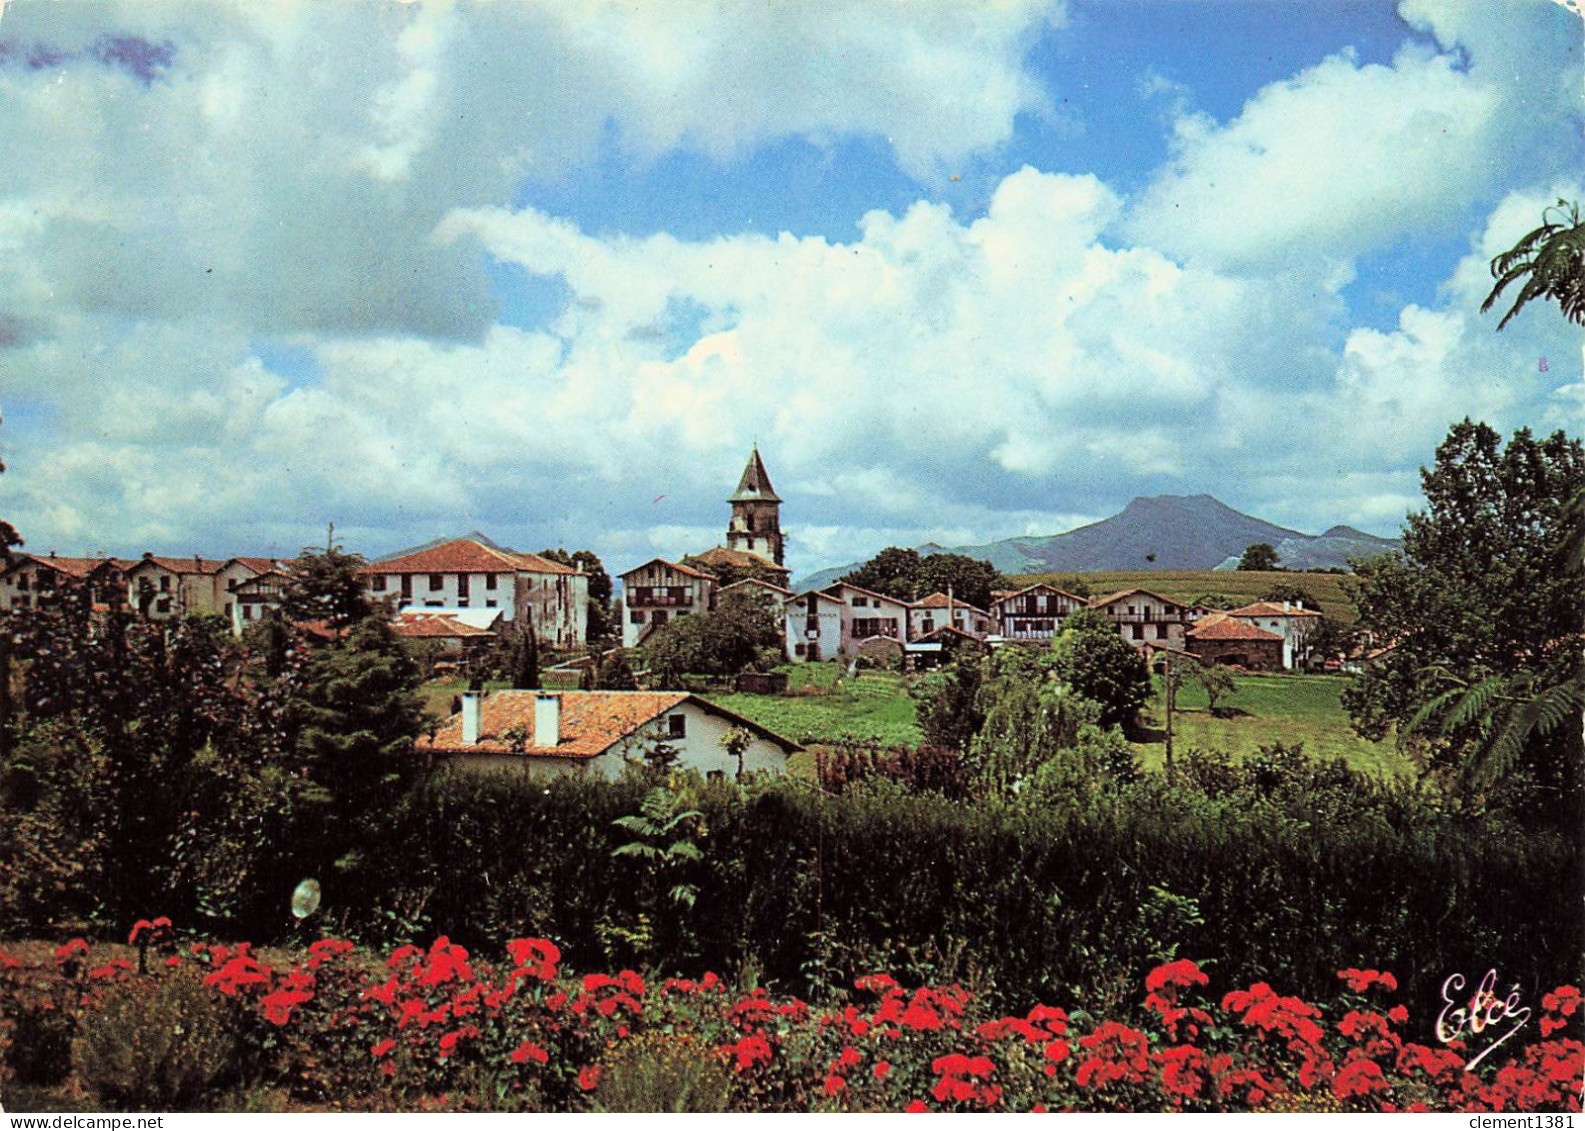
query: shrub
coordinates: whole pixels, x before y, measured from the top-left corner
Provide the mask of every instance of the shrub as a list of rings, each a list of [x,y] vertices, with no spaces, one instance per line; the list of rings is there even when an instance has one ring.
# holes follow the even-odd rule
[[[192,1110],[236,1079],[240,1048],[229,1003],[203,984],[197,969],[179,968],[162,977],[133,979],[113,988],[91,1006],[72,1048],[72,1062],[81,1083],[98,1100],[113,1107],[146,1110]]]
[[[687,1033],[649,1032],[623,1043],[616,1054],[604,1065],[594,1097],[595,1110],[607,1112],[719,1113],[727,1111],[731,1077],[719,1053]]]

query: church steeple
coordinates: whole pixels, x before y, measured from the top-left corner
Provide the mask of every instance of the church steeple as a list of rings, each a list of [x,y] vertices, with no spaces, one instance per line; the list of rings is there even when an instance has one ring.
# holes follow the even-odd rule
[[[753,449],[735,491],[729,499],[732,509],[726,543],[727,549],[747,551],[768,559],[779,565],[784,565],[784,546],[779,524],[780,498],[775,493],[756,444]]]
[[[736,490],[728,501],[734,504],[750,501],[763,501],[777,503],[782,502],[774,491],[756,444],[742,474]]]

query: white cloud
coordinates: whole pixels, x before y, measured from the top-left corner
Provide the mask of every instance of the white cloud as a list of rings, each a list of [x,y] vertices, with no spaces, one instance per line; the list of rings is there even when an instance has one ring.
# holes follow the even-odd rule
[[[1457,233],[1471,204],[1496,195],[1516,167],[1537,178],[1578,166],[1577,109],[1581,85],[1577,19],[1543,0],[1504,5],[1407,0],[1401,11],[1411,24],[1436,34],[1443,51],[1406,43],[1388,66],[1360,64],[1351,52],[1332,56],[1289,79],[1268,85],[1248,101],[1237,118],[1224,124],[1190,112],[1176,117],[1174,154],[1131,210],[1130,234],[1171,254],[1244,269],[1327,271],[1397,239]],[[1559,134],[1577,136],[1572,146],[1557,146]],[[1572,23],[1573,43],[1558,37]]]

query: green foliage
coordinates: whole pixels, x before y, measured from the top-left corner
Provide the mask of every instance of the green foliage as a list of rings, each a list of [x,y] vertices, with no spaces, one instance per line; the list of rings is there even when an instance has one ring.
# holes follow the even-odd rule
[[[1570,566],[1574,499],[1585,487],[1585,448],[1559,431],[1540,441],[1521,429],[1505,445],[1494,429],[1466,420],[1454,426],[1422,479],[1428,509],[1409,515],[1404,534],[1404,553],[1357,564],[1355,585],[1361,630],[1392,649],[1350,684],[1343,700],[1362,735],[1381,736],[1396,722],[1413,738],[1435,717],[1438,740],[1419,747],[1434,762],[1456,765],[1471,805],[1501,775],[1518,791],[1507,800],[1541,819],[1570,820],[1581,795],[1585,760],[1578,728],[1510,728],[1519,700],[1568,686],[1580,668],[1576,635],[1585,616],[1585,587]],[[1536,721],[1550,709],[1538,705]],[[1500,753],[1493,744],[1506,733]]]
[[[612,825],[636,838],[611,849],[613,859],[633,864],[637,873],[626,877],[626,883],[637,890],[639,900],[638,929],[625,935],[628,942],[646,940],[669,961],[677,961],[692,944],[687,932],[679,928],[678,913],[694,907],[699,889],[695,876],[703,854],[695,840],[695,823],[704,815],[697,809],[689,808],[672,782],[656,785],[645,794],[637,813],[615,818]],[[651,956],[639,953],[640,960]]]
[[[736,591],[723,595],[717,607],[707,613],[674,618],[647,639],[641,650],[651,672],[651,686],[670,688],[680,687],[685,674],[732,676],[748,670],[765,671],[776,666],[782,659],[783,635],[778,611],[761,594]]]
[[[1219,700],[1235,693],[1237,685],[1232,672],[1225,666],[1218,664],[1203,664],[1192,667],[1192,674],[1203,690],[1208,700],[1208,708],[1213,715],[1217,713]]]
[[[1306,610],[1319,610],[1319,602],[1304,586],[1289,582],[1281,582],[1267,587],[1262,593],[1260,600],[1278,603],[1287,602],[1302,604]]]
[[[689,1034],[678,1032],[649,1032],[622,1044],[603,1071],[593,1101],[597,1111],[617,1113],[715,1113],[728,1111],[732,1079],[719,1051]]]
[[[1138,651],[1121,638],[1116,626],[1102,614],[1092,610],[1083,610],[1064,619],[1061,632],[1051,642],[1055,674],[1080,695],[1098,704],[1101,709],[1099,721],[1102,725],[1132,726],[1139,711],[1149,699],[1151,687],[1147,664]]]
[[[586,639],[593,647],[612,637],[616,627],[612,613],[613,582],[599,557],[590,550],[578,550],[571,553],[559,548],[542,550],[539,556],[566,566],[577,569],[588,575],[588,604],[586,616]]]
[[[922,703],[918,723],[927,742],[955,751],[964,751],[984,724],[985,713],[980,704],[980,693],[990,661],[978,655],[966,654],[958,657],[944,671],[922,687],[920,693]]]
[[[518,689],[537,689],[541,683],[538,640],[533,625],[532,611],[525,609],[522,617],[508,625],[502,635],[503,665],[510,687]]]
[[[1249,545],[1244,551],[1236,568],[1240,571],[1274,571],[1281,569],[1276,549],[1268,543],[1257,543]]]
[[[1585,324],[1585,223],[1581,222],[1578,205],[1561,199],[1544,211],[1541,226],[1525,235],[1512,249],[1492,259],[1490,270],[1497,283],[1479,308],[1483,313],[1491,309],[1508,286],[1522,278],[1526,281],[1498,326],[1499,332],[1531,301],[1540,298],[1556,301],[1565,318],[1577,324]]]
[[[1208,591],[1199,594],[1190,599],[1189,604],[1201,607],[1222,610],[1227,610],[1239,607],[1241,603],[1238,599],[1220,591]]]
[[[203,986],[198,968],[181,968],[165,977],[137,978],[112,989],[89,1010],[73,1047],[73,1064],[78,1077],[94,1099],[117,1110],[187,1111],[199,1109],[199,1104],[236,1078],[240,1047],[226,1000]]]
[[[888,547],[857,569],[843,576],[842,580],[866,589],[907,601],[915,601],[936,592],[946,593],[950,588],[955,599],[988,610],[993,590],[1005,587],[1006,579],[987,562],[958,554],[938,553],[921,557],[916,550]]]
[[[338,634],[374,614],[375,608],[367,593],[363,571],[369,563],[362,555],[346,552],[331,538],[323,549],[304,548],[284,571],[287,579],[282,588],[280,608],[287,621],[296,624],[322,622],[331,633]]]
[[[594,689],[623,690],[637,690],[637,681],[623,649],[612,649],[600,658],[592,673],[592,680]]]

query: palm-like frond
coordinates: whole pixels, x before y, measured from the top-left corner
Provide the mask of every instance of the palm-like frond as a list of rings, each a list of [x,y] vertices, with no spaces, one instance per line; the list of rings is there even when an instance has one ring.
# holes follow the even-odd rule
[[[1545,737],[1567,721],[1578,721],[1585,710],[1585,667],[1581,667],[1567,680],[1519,702],[1503,713],[1488,737],[1475,748],[1465,766],[1465,781],[1476,786],[1487,784],[1504,774],[1515,762],[1533,737]]]
[[[1544,213],[1542,226],[1525,235],[1512,249],[1491,261],[1491,273],[1497,281],[1480,308],[1482,312],[1488,311],[1510,285],[1525,277],[1525,281],[1512,305],[1498,324],[1499,331],[1535,298],[1550,298],[1558,302],[1565,317],[1574,323],[1585,324],[1585,223],[1581,222],[1577,204],[1560,201]]]

